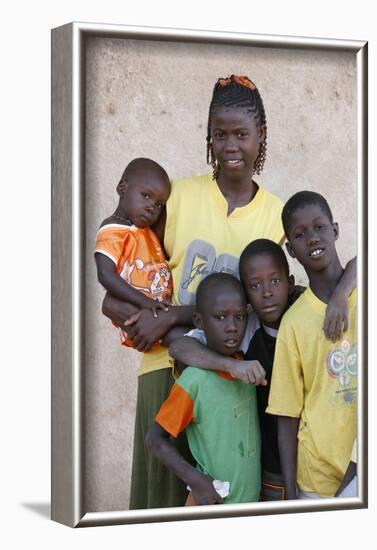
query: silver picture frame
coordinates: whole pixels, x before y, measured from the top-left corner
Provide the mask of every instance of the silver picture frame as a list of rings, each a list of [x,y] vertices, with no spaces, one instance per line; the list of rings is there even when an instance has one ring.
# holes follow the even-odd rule
[[[145,27],[74,22],[52,30],[52,301],[52,499],[51,516],[53,520],[72,527],[244,516],[328,510],[365,508],[368,504],[368,429],[367,314],[367,176],[368,45],[366,41],[342,40]],[[302,49],[322,51],[345,51],[355,55],[357,70],[357,139],[358,234],[357,243],[358,265],[358,333],[359,346],[358,433],[358,497],[315,501],[303,501],[175,508],[132,511],[86,512],[84,505],[84,467],[85,427],[84,423],[85,331],[83,300],[84,296],[85,198],[85,59],[86,41],[88,37],[131,39],[180,42],[258,46],[263,48]]]

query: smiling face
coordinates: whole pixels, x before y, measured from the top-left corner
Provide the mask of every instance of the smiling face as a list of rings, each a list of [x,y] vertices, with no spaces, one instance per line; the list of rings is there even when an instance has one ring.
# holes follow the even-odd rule
[[[194,320],[195,326],[204,330],[207,338],[207,344],[209,348],[223,355],[232,356],[238,351],[246,328],[247,313],[246,308],[246,301],[241,288],[237,288],[226,286],[219,287],[216,293],[214,289],[209,290],[199,312],[194,315]]]
[[[294,285],[293,278],[288,276],[286,269],[282,263],[273,255],[267,252],[248,257],[245,261],[242,270],[241,276],[248,299],[254,311],[261,321],[267,326],[274,328],[278,328],[282,316],[287,308],[288,296]]]
[[[286,245],[289,254],[300,262],[308,273],[320,271],[326,269],[336,257],[335,242],[339,235],[337,223],[331,222],[328,216],[324,211],[319,204],[308,204],[299,208],[291,214],[289,222],[288,241]]]
[[[255,161],[258,155],[260,143],[263,141],[265,134],[265,128],[257,128],[254,115],[249,113],[243,108],[232,108],[220,107],[213,113],[211,121],[211,138],[213,151],[222,173],[232,178],[237,177],[247,177],[251,178],[254,168]]]
[[[170,195],[170,184],[169,180],[158,172],[147,171],[143,174],[137,174],[129,176],[125,184],[125,188],[121,195],[119,205],[125,216],[135,225],[140,228],[152,226],[157,220],[162,210]]]

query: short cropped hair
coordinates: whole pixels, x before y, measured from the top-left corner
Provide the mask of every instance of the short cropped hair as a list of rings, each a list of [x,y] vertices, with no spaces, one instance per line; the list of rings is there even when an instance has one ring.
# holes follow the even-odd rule
[[[117,191],[119,194],[119,188],[121,184],[128,180],[128,178],[137,177],[145,172],[150,173],[159,174],[162,180],[165,180],[168,185],[170,186],[169,176],[163,167],[156,162],[151,159],[147,158],[140,157],[132,160],[126,167],[117,186]]]
[[[212,273],[207,276],[199,283],[196,294],[196,310],[201,313],[205,308],[206,304],[212,299],[215,294],[217,295],[224,292],[227,287],[238,292],[246,302],[246,298],[244,289],[240,281],[234,276],[228,273],[218,272],[220,273]]]
[[[292,216],[299,208],[303,208],[307,205],[318,205],[326,216],[327,216],[331,224],[333,221],[333,216],[327,200],[320,194],[312,191],[300,191],[293,195],[286,203],[282,211],[282,223],[286,237],[288,238],[288,234],[291,228],[291,220]]]
[[[280,245],[269,239],[256,239],[247,245],[241,254],[239,264],[239,274],[242,281],[244,277],[245,265],[248,259],[255,256],[264,255],[269,255],[275,258],[278,263],[282,265],[288,277],[289,277],[289,267],[286,255]]]

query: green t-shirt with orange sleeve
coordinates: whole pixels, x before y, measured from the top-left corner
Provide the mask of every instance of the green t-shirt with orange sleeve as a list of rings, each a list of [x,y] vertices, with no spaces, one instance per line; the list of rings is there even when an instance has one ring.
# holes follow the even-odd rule
[[[245,384],[239,380],[233,379],[227,373],[187,367],[174,385],[169,396],[160,409],[155,420],[174,438],[185,429],[190,449],[199,470],[215,479],[230,482],[230,494],[224,499],[224,503],[238,503],[259,501],[261,478],[260,456],[261,444],[255,386]]]

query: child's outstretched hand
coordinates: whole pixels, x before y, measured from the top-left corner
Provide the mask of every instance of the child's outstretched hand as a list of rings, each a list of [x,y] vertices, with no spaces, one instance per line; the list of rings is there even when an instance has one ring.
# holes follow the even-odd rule
[[[247,384],[250,384],[266,386],[268,383],[266,379],[266,373],[260,362],[256,360],[252,360],[248,361],[237,361],[231,369],[230,373],[232,377],[240,380]]]
[[[348,297],[342,292],[338,292],[335,290],[332,295],[327,306],[325,319],[323,327],[326,338],[334,342],[340,339],[343,333],[348,330]]]
[[[199,471],[195,481],[196,482],[191,482],[191,487],[192,495],[197,505],[205,505],[222,504],[223,500],[221,496],[215,491],[213,484],[213,479],[209,476],[202,474]]]

